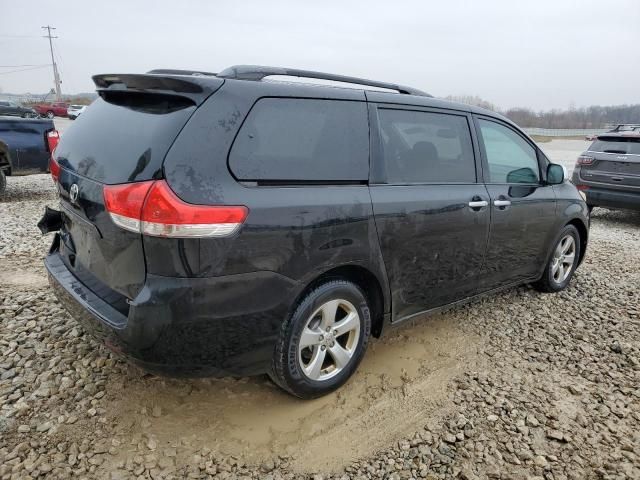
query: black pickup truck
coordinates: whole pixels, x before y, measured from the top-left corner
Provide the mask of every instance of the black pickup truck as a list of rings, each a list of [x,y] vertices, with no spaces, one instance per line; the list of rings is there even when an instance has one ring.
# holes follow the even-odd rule
[[[17,175],[22,175],[47,172],[49,168],[50,151],[57,142],[58,135],[52,120],[46,119],[27,119],[4,116],[0,116],[0,195],[4,192],[6,185],[6,176]]]

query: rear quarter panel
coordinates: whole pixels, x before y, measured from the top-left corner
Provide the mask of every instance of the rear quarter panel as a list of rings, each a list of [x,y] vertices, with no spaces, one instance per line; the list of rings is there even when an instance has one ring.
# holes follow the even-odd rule
[[[297,281],[300,291],[319,275],[333,268],[346,265],[356,265],[366,268],[378,278],[388,303],[385,272],[378,244],[368,185],[247,186],[236,181],[228,169],[228,152],[243,121],[255,101],[262,97],[278,96],[364,100],[363,91],[336,89],[313,89],[288,85],[227,81],[224,86],[196,111],[171,148],[164,162],[164,174],[171,187],[184,201],[197,204],[246,205],[250,213],[239,234],[232,238],[199,240],[199,256],[175,255],[170,265],[162,255],[163,248],[152,248],[151,241],[145,240],[149,271],[159,269],[158,274],[178,273],[189,276],[216,276],[261,271],[272,271]]]
[[[557,203],[557,228],[553,230],[555,233],[554,237],[549,239],[549,252],[553,249],[553,242],[558,232],[567,224],[578,221],[582,226],[581,235],[586,235],[586,238],[582,238],[582,249],[581,258],[584,258],[585,251],[587,246],[590,220],[588,208],[586,203],[573,183],[566,181],[564,183],[553,187],[556,195]]]

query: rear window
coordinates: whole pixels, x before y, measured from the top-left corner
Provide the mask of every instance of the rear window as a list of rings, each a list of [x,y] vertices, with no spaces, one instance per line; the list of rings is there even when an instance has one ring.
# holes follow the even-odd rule
[[[127,92],[115,93],[106,100],[98,98],[82,117],[82,121],[75,123],[63,134],[55,152],[56,158],[60,165],[79,174],[102,183],[113,184],[147,180],[151,179],[161,168],[164,157],[173,141],[196,107],[190,102],[178,97],[150,94],[135,94]]]
[[[366,103],[360,102],[329,100],[278,98],[263,98],[255,104],[241,128],[229,154],[229,167],[237,179],[249,181],[359,181],[368,179],[369,140]]]
[[[591,144],[588,151],[609,153],[628,154],[633,154],[640,155],[640,139],[628,138],[606,138],[602,139],[598,139]]]

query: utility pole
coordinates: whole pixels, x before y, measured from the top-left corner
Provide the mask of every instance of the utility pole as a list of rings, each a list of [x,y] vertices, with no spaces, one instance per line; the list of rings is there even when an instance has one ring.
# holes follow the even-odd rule
[[[56,93],[56,101],[62,101],[61,83],[58,71],[53,52],[52,39],[57,37],[51,35],[51,31],[57,29],[50,26],[43,26],[42,29],[46,29],[48,33],[42,38],[48,38],[49,40],[51,56],[54,78],[55,87]]]

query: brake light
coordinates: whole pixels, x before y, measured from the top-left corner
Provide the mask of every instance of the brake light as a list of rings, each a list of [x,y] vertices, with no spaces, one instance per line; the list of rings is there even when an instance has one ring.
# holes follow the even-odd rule
[[[60,166],[57,161],[53,158],[53,155],[51,155],[49,161],[49,167],[50,173],[55,184],[58,180],[60,172]]]
[[[59,142],[59,132],[56,130],[51,130],[47,132],[46,141],[47,139],[47,147],[49,152],[53,154],[53,153]]]
[[[217,206],[188,204],[180,199],[170,188],[165,180],[160,180],[120,185],[104,186],[105,206],[115,224],[127,230],[152,236],[182,238],[220,237],[230,235],[237,231],[247,217],[248,209],[243,206]]]
[[[579,165],[589,165],[593,164],[595,158],[587,155],[582,155],[578,157],[576,164]]]
[[[57,130],[49,130],[46,135],[46,143],[47,149],[50,154],[49,164],[49,168],[53,181],[57,182],[59,177],[60,171],[60,166],[54,158],[54,152],[59,142],[59,134]]]
[[[584,191],[589,190],[590,187],[586,185],[582,185],[578,184],[576,187],[579,191]]]
[[[120,227],[127,230],[137,232],[141,232],[141,224],[140,217],[144,201],[151,187],[155,181],[148,181],[144,182],[116,185],[110,185],[104,186],[103,192],[105,207],[114,223]]]

